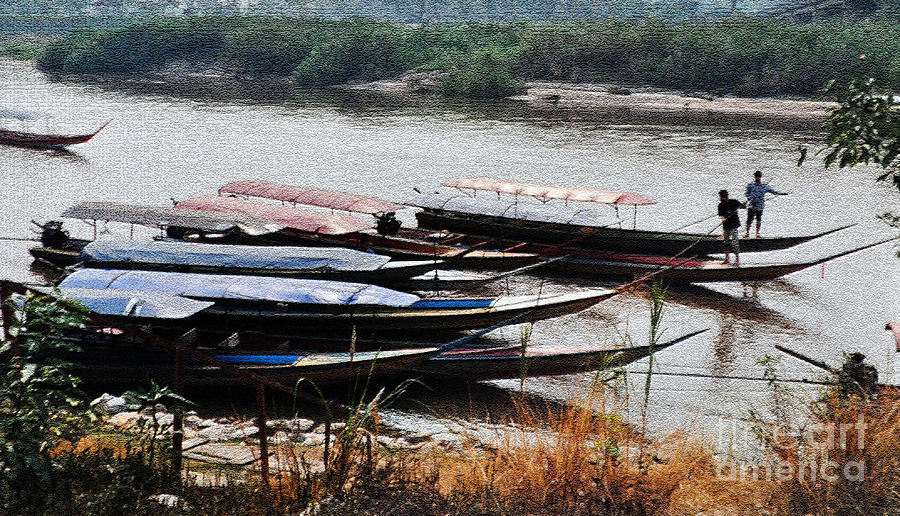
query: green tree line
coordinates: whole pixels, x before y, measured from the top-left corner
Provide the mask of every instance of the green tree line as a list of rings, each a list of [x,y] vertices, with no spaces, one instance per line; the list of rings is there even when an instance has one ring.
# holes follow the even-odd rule
[[[409,70],[447,70],[442,86],[446,93],[477,97],[505,96],[519,89],[526,79],[618,83],[751,96],[815,94],[828,79],[843,81],[866,75],[892,87],[900,83],[900,28],[895,17],[875,17],[863,20],[833,19],[811,24],[738,16],[709,20],[669,21],[655,18],[590,22],[450,23],[410,26],[361,19],[343,20],[196,17],[159,18],[126,27],[78,30],[48,45],[38,60],[41,70],[59,74],[136,74],[156,71],[172,62],[218,66],[249,76],[292,76],[299,86],[320,86],[390,77]]]

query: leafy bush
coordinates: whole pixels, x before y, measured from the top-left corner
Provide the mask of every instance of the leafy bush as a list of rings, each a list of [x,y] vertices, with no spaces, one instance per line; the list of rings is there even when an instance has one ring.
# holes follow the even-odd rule
[[[80,436],[88,413],[84,397],[78,389],[79,380],[69,372],[69,364],[59,355],[79,351],[76,346],[63,337],[67,330],[83,323],[84,309],[78,303],[43,297],[28,300],[21,308],[9,302],[9,309],[16,310],[19,320],[13,331],[14,337],[0,349],[0,430],[0,506],[13,507],[23,504],[27,506],[41,503],[42,490],[53,483],[51,453],[56,447],[75,440]]]

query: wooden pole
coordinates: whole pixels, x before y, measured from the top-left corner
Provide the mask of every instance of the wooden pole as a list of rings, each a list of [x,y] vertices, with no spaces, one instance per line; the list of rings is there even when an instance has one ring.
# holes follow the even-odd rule
[[[0,314],[2,314],[2,337],[4,342],[8,341],[11,337],[10,330],[13,319],[12,309],[6,304],[12,294],[12,291],[8,282],[6,281],[0,281]]]
[[[269,456],[268,449],[265,386],[262,382],[258,382],[256,387],[257,393],[257,409],[258,413],[257,422],[259,439],[261,479],[264,487],[269,488]]]

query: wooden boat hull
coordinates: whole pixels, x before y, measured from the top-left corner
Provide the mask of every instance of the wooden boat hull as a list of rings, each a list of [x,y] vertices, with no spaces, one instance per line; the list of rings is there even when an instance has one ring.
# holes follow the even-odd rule
[[[73,265],[78,262],[82,249],[90,242],[87,240],[69,238],[63,247],[49,247],[39,246],[30,248],[29,253],[37,260],[43,262],[48,263],[57,267],[65,267]]]
[[[0,129],[0,144],[24,147],[44,149],[60,149],[70,145],[85,143],[90,140],[105,127],[110,122],[108,122],[94,133],[82,135],[49,135]]]
[[[533,297],[507,298],[490,306],[470,306],[464,299],[456,306],[430,306],[427,301],[417,307],[383,308],[357,307],[353,309],[340,305],[291,308],[268,305],[256,302],[239,303],[218,301],[216,305],[184,319],[140,321],[160,328],[191,329],[228,334],[247,331],[260,332],[270,336],[276,335],[290,337],[325,334],[350,335],[352,330],[382,332],[394,334],[427,330],[431,333],[450,333],[494,326],[521,316],[520,322],[536,321],[576,313],[617,294],[615,290],[599,290],[548,296],[536,304]],[[128,326],[136,323],[135,317],[113,317],[110,319]]]
[[[420,260],[442,260],[455,267],[471,269],[491,269],[514,268],[536,263],[541,259],[532,253],[476,249],[468,251],[467,247],[459,244],[433,243],[426,240],[427,232],[404,231],[401,235],[391,236],[363,233],[354,233],[342,235],[320,235],[312,236],[295,234],[304,244],[313,245],[336,246],[377,253],[399,259]]]
[[[650,346],[639,346],[627,348],[588,349],[582,348],[547,346],[539,346],[528,349],[524,357],[524,370],[522,352],[516,347],[489,349],[458,349],[439,354],[413,366],[412,370],[432,376],[464,378],[471,380],[479,380],[520,378],[523,373],[529,377],[569,374],[574,374],[620,367],[650,355],[651,351]],[[696,335],[703,331],[692,333],[675,340],[657,345],[652,352],[658,352]]]
[[[357,377],[382,376],[399,372],[433,356],[438,352],[436,347],[412,349],[396,349],[384,351],[355,353],[353,357],[344,352],[321,352],[289,351],[276,353],[232,352],[207,351],[208,355],[238,368],[243,372],[256,375],[291,386],[301,379],[318,383],[340,382]],[[85,381],[93,383],[128,384],[152,379],[162,383],[170,383],[173,376],[175,364],[171,354],[150,349],[120,346],[116,347],[88,347],[76,358],[75,367]],[[229,371],[194,360],[187,359],[184,365],[184,380],[187,385],[217,387],[229,385],[249,385],[248,380]]]
[[[632,254],[650,254],[670,256],[682,253],[689,245],[691,255],[721,254],[725,251],[721,234],[678,233],[605,227],[582,226],[544,222],[539,222],[483,215],[477,215],[427,209],[416,214],[419,226],[423,228],[437,229],[477,236],[493,236],[513,245],[522,242],[549,245],[565,244],[569,247]],[[812,235],[784,237],[766,237],[741,240],[741,253],[763,252],[786,249],[849,227],[849,225]]]
[[[354,271],[350,270],[315,269],[283,269],[196,265],[178,265],[142,262],[93,261],[84,265],[92,268],[126,270],[136,270],[228,275],[267,276],[289,278],[331,280],[390,286],[408,282],[414,277],[435,270],[436,263],[422,263],[401,267],[388,267],[371,270]]]
[[[651,273],[657,273],[656,277],[671,282],[701,283],[708,282],[751,282],[772,280],[817,265],[813,263],[746,265],[736,267],[722,264],[716,260],[691,261],[676,267],[635,262],[571,257],[548,264],[549,268],[567,273],[595,276],[635,279]],[[671,260],[671,265],[678,264],[681,260]],[[698,266],[690,265],[698,262]]]

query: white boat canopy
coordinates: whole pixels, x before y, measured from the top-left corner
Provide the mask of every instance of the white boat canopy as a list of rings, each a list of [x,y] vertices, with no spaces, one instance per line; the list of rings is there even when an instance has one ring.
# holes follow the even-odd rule
[[[442,184],[446,187],[486,191],[516,195],[522,195],[537,198],[544,201],[555,200],[586,202],[615,205],[648,205],[655,204],[655,202],[634,192],[628,192],[566,187],[558,186],[506,181],[483,177],[462,177],[449,180]]]
[[[138,205],[110,202],[84,202],[65,210],[61,215],[66,218],[109,221],[164,228],[169,227],[181,227],[200,231],[220,233],[236,228],[250,235],[261,235],[277,232],[285,226],[260,217],[243,214],[228,214],[209,212],[193,212],[167,207]]]

